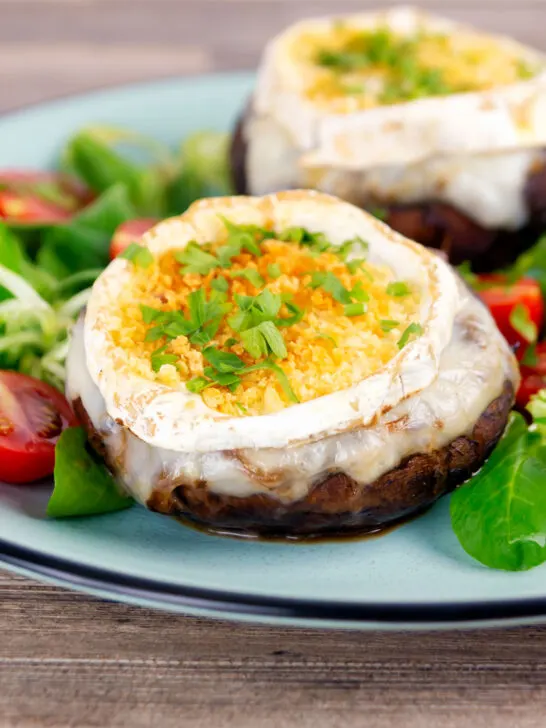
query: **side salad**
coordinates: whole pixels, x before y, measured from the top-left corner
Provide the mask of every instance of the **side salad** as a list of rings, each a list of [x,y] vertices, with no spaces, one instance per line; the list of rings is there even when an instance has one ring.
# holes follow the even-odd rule
[[[110,260],[119,255],[133,259],[143,251],[138,240],[157,220],[183,212],[196,198],[231,193],[227,135],[203,132],[190,136],[176,151],[134,132],[106,127],[85,128],[66,142],[57,172],[0,171],[0,482],[28,483],[54,475],[55,487],[47,508],[49,517],[89,516],[129,508],[133,501],[121,492],[105,466],[88,447],[85,435],[63,395],[69,331],[88,299],[91,285]],[[546,561],[546,349],[544,300],[546,296],[546,234],[508,269],[476,276],[466,264],[459,272],[489,308],[499,328],[515,350],[523,374],[516,405],[503,438],[481,471],[452,495],[451,518],[456,537],[471,556],[489,567],[510,570],[524,570]]]
[[[61,155],[58,171],[49,173],[14,170],[0,171],[0,482],[28,483],[54,475],[55,487],[47,513],[53,517],[99,514],[127,507],[133,502],[120,492],[108,471],[87,446],[84,434],[63,395],[69,331],[88,299],[93,282],[113,257],[129,254],[142,235],[160,219],[183,212],[197,198],[231,193],[227,151],[228,135],[204,132],[188,137],[176,151],[153,140],[130,131],[101,127],[85,128],[68,141]]]

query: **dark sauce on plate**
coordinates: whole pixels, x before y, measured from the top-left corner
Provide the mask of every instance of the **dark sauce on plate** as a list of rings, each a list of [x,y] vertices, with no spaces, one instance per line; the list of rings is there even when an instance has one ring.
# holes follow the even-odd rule
[[[269,534],[259,533],[250,529],[238,529],[218,528],[211,526],[187,516],[177,515],[174,519],[183,525],[203,534],[241,540],[259,541],[269,543],[305,545],[310,544],[351,542],[371,539],[386,535],[407,523],[427,513],[431,506],[428,506],[422,510],[385,524],[374,527],[312,534]]]

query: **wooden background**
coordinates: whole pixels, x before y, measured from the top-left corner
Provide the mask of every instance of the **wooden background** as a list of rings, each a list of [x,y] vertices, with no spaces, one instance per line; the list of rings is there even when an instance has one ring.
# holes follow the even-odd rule
[[[180,617],[102,602],[0,573],[0,727],[122,726],[164,728],[361,728],[456,728],[543,728],[546,724],[546,627],[462,633],[400,634],[318,632],[252,627]],[[386,5],[355,0],[0,0],[0,111],[68,93],[126,81],[215,70],[253,67],[266,38],[294,19],[308,15]],[[498,31],[505,31],[546,50],[546,0],[429,0],[421,6]]]

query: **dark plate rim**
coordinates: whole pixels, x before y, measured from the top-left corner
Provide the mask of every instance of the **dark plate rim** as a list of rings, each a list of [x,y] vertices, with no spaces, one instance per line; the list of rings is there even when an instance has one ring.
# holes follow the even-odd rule
[[[546,596],[508,601],[451,603],[447,604],[429,602],[424,604],[355,603],[309,600],[257,595],[170,584],[90,566],[45,554],[39,551],[15,545],[0,538],[0,566],[17,571],[21,570],[40,579],[49,580],[79,591],[100,592],[119,599],[126,598],[142,602],[154,602],[166,608],[175,607],[181,610],[201,610],[221,616],[247,615],[256,617],[344,624],[368,623],[423,626],[439,624],[454,625],[471,622],[484,624],[498,620],[513,620],[532,619],[546,616]],[[88,89],[84,91],[49,97],[41,101],[8,108],[0,114],[0,122],[35,110],[46,109],[69,102],[92,98],[122,90],[130,90],[194,79],[206,81],[224,77],[252,78],[253,71],[249,69],[236,69],[228,71],[165,76],[149,79]]]
[[[329,600],[325,601],[240,593],[199,587],[185,586],[133,576],[56,557],[0,539],[0,566],[20,570],[44,580],[50,580],[72,589],[87,592],[99,592],[121,601],[128,598],[138,602],[146,602],[181,611],[200,610],[220,616],[252,616],[260,618],[299,621],[312,621],[317,623],[406,625],[411,626],[457,625],[467,623],[488,623],[498,621],[518,621],[546,616],[546,596],[508,601],[449,603],[400,604],[378,603],[352,603]]]

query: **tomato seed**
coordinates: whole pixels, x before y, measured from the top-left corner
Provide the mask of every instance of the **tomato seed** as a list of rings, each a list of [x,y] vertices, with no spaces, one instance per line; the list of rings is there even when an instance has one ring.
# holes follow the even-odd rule
[[[22,397],[20,395],[20,401],[26,416],[27,420],[38,437],[45,439],[52,439],[61,435],[63,427],[62,418],[51,402],[43,397],[39,391],[25,392]]]
[[[0,412],[0,436],[8,436],[14,431],[14,427],[11,421],[5,416]]]

